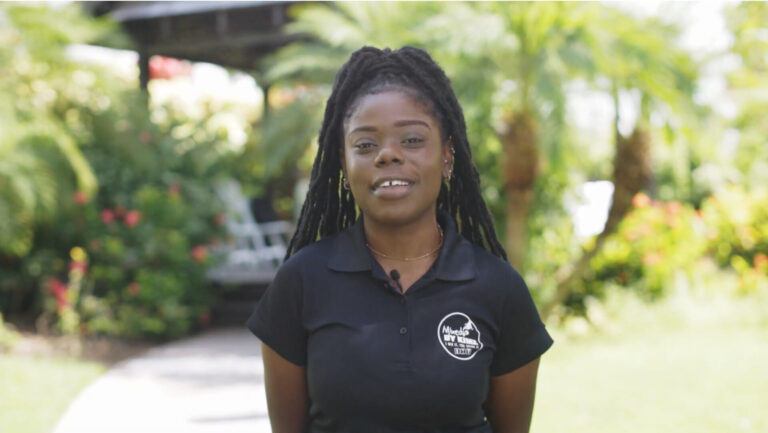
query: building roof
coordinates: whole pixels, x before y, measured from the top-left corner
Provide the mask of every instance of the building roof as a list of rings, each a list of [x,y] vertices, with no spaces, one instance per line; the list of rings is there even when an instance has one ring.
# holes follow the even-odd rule
[[[114,2],[83,2],[84,7],[96,16],[108,15],[120,24],[136,43],[137,49],[142,56],[162,55],[196,61],[209,62],[246,71],[256,69],[260,60],[266,55],[296,39],[296,35],[287,35],[281,30],[288,21],[287,9],[296,2],[247,1],[221,1],[185,2],[153,1],[143,2],[118,1]]]

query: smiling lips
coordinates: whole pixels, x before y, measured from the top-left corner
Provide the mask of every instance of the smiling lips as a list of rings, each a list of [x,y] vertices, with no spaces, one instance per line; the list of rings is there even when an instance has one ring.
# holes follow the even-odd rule
[[[410,189],[414,182],[403,179],[384,179],[374,184],[372,189],[374,194],[383,198],[399,198],[406,194]]]

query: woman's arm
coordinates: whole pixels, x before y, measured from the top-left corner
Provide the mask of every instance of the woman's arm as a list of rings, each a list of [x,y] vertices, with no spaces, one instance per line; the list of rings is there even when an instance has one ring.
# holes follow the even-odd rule
[[[261,346],[263,359],[265,384],[269,417],[273,433],[303,433],[306,427],[308,411],[308,399],[305,367],[298,366],[286,360],[263,342]]]
[[[491,378],[487,410],[493,433],[529,433],[533,408],[539,359],[538,358],[509,373]]]

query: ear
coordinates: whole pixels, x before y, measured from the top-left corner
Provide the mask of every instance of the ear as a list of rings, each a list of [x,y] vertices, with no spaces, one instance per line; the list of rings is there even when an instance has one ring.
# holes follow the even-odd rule
[[[443,179],[450,180],[453,173],[454,157],[454,150],[452,140],[450,137],[443,145],[443,149],[442,156],[443,164],[442,171]]]

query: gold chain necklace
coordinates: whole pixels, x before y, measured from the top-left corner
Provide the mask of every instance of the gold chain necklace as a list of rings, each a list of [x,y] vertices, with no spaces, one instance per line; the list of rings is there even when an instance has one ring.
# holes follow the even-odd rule
[[[366,245],[374,254],[384,258],[393,260],[402,261],[415,261],[423,259],[432,255],[436,253],[443,246],[444,236],[442,228],[438,224],[438,229],[440,236],[440,242],[438,246],[434,249],[422,255],[415,257],[405,257],[401,258],[397,257],[393,257],[385,254],[374,249],[370,244],[366,243]]]

